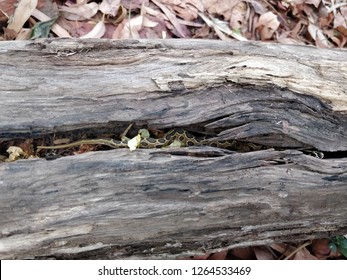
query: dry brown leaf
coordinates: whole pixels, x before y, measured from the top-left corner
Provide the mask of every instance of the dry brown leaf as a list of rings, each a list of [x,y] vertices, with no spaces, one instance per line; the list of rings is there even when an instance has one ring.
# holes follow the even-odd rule
[[[204,20],[207,25],[213,28],[218,36],[223,40],[229,40],[231,39],[223,34],[224,33],[240,41],[247,41],[247,39],[241,35],[230,29],[228,25],[223,21],[222,21],[217,18],[215,18],[211,17],[211,19],[201,13],[199,13],[199,16]]]
[[[333,13],[336,17],[336,15],[339,9],[347,5],[347,2],[344,0],[339,0],[335,1],[329,0],[331,1],[323,1],[324,6],[327,8],[328,12],[328,13],[333,12]]]
[[[231,15],[229,24],[232,29],[237,30],[242,30],[240,29],[244,26],[247,26],[247,17],[246,19],[248,9],[247,4],[243,1],[235,5],[231,10]]]
[[[162,13],[158,10],[156,10],[146,6],[142,6],[142,13],[145,13],[149,15],[157,17],[158,16],[162,15]]]
[[[91,31],[95,25],[93,22],[89,21],[81,21],[83,22],[77,21],[70,21],[61,16],[61,18],[60,16],[56,22],[60,26],[66,30],[68,30],[72,37],[79,37]]]
[[[330,40],[334,42],[337,47],[343,47],[346,41],[347,36],[342,36],[334,30],[324,30],[323,32]]]
[[[143,16],[137,16],[135,17],[130,19],[130,21],[126,19],[119,25],[117,27],[114,32],[112,36],[113,39],[136,39],[140,38],[139,32],[143,26]]]
[[[253,247],[253,250],[257,260],[275,260],[277,259],[275,255],[271,253],[270,248],[269,248],[266,246],[256,246],[258,247]]]
[[[305,0],[305,3],[307,4],[311,4],[314,5],[317,9],[319,5],[320,5],[321,1],[322,0]]]
[[[265,7],[265,2],[261,1],[251,1],[250,4],[253,8],[256,13],[260,15],[266,13],[268,10],[266,6]]]
[[[18,4],[13,16],[10,20],[9,24],[8,24],[7,28],[11,29],[18,33],[21,29],[26,21],[28,20],[32,13],[35,9],[37,5],[38,0],[21,0]]]
[[[18,0],[0,0],[0,9],[3,13],[9,17],[13,15],[16,8],[16,6],[18,2]]]
[[[233,259],[248,260],[253,260],[255,259],[255,255],[252,247],[247,247],[243,248],[237,248],[230,250],[229,254],[233,256],[235,258]]]
[[[191,21],[197,18],[198,16],[198,12],[203,12],[203,6],[200,0],[160,0],[161,3],[171,7],[172,10],[181,18],[187,21]]]
[[[26,140],[18,145],[23,151],[25,154],[30,155],[34,155],[35,153],[33,147],[33,139],[26,139]]]
[[[93,17],[97,12],[99,8],[98,4],[94,2],[90,2],[92,3],[87,3],[77,4],[69,7],[65,6],[59,6],[59,11],[63,11],[63,15],[66,19],[73,20],[80,20],[89,19]]]
[[[23,27],[19,33],[18,33],[11,29],[3,27],[4,34],[3,35],[4,39],[7,40],[15,40],[13,39],[21,40],[18,37],[18,36],[21,32],[23,29]],[[30,37],[30,34],[29,37],[27,39],[31,38]]]
[[[311,247],[312,253],[316,258],[321,259],[325,259],[329,256],[331,252],[331,248],[329,246],[330,240],[325,238],[323,239],[317,239],[312,241]]]
[[[237,0],[202,0],[203,5],[205,9],[206,10],[212,15],[223,15],[225,19],[229,21],[231,16],[231,9],[241,1]]]
[[[306,247],[301,249],[297,252],[296,253],[292,259],[295,260],[317,260],[317,258],[310,253],[307,249]]]
[[[344,6],[340,8],[340,13],[337,13],[334,19],[334,28],[340,27],[341,26],[345,28],[347,28],[347,6]]]
[[[149,0],[122,0],[121,2],[124,7],[129,10],[134,10],[139,9],[143,6],[141,5],[148,5]]]
[[[313,24],[309,23],[308,27],[308,31],[310,35],[315,42],[317,47],[326,48],[330,46],[330,44],[329,42],[323,33],[322,30]]]
[[[210,254],[207,259],[210,260],[225,260],[227,256],[228,252],[228,250],[224,250],[220,252],[212,253]]]
[[[264,14],[262,14],[259,18],[259,20],[256,26],[258,29],[260,34],[261,40],[266,40],[271,39],[274,33],[278,28],[280,26],[280,22],[278,20],[276,15],[272,12],[268,12]]]
[[[151,21],[156,23],[156,26],[152,27],[153,28],[148,28],[144,26],[139,32],[141,38],[162,38],[160,39],[166,38],[168,33],[167,30],[166,26],[167,18],[161,11],[153,9],[144,5],[141,8],[141,13],[143,17]]]
[[[162,10],[169,20],[173,26],[175,28],[176,32],[173,32],[179,37],[185,38],[189,36],[189,33],[187,29],[185,30],[184,31],[183,27],[178,21],[174,13],[168,9],[165,5],[161,4],[159,1],[155,0],[150,0],[155,4]]]
[[[294,249],[295,251],[295,247],[289,245],[284,243],[272,243],[274,244],[270,244],[269,246],[276,251],[285,256],[288,256]]]
[[[206,25],[204,25],[204,26],[196,30],[196,31],[193,38],[208,38],[210,33],[210,27]]]
[[[99,5],[99,10],[103,13],[107,15],[110,15],[114,17],[117,15],[118,9],[119,9],[121,0],[103,0]]]

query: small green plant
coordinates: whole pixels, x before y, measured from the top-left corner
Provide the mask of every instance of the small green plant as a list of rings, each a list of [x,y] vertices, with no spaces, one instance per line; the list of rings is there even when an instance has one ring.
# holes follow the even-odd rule
[[[343,236],[338,236],[331,238],[331,243],[330,241],[329,246],[334,253],[337,251],[341,253],[343,256],[347,258],[347,238]]]

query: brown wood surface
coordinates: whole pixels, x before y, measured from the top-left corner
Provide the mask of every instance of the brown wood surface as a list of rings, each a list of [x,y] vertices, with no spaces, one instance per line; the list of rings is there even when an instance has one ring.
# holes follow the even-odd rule
[[[35,159],[0,164],[0,258],[58,257],[63,258],[171,258],[225,248],[313,238],[345,233],[347,226],[347,154],[347,52],[343,50],[323,50],[302,46],[289,46],[251,43],[187,40],[150,41],[70,40],[42,40],[17,42],[0,42],[1,79],[0,96],[0,144],[12,139],[36,138],[61,133],[103,129],[112,129],[118,133],[133,121],[136,127],[163,129],[179,127],[206,134],[217,139],[234,139],[266,145],[268,149],[244,153],[208,147],[198,147],[131,151],[124,149],[93,152],[53,160]],[[325,152],[326,158],[320,159],[300,152],[307,147]]]

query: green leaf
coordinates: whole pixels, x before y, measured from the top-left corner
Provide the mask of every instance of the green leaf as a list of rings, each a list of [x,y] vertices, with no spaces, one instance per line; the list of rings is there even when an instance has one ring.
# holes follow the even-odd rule
[[[148,130],[146,129],[141,129],[137,132],[141,135],[142,138],[150,138],[150,134]]]
[[[345,257],[347,257],[347,248],[340,247],[339,250],[340,253]]]
[[[337,247],[335,243],[331,242],[329,243],[329,247],[332,251],[334,254],[337,250]]]
[[[52,26],[55,22],[59,16],[57,16],[47,21],[41,22],[36,23],[32,29],[31,35],[30,39],[43,38],[47,38],[51,29]]]
[[[347,239],[345,237],[341,236],[339,236],[338,243],[339,247],[343,247],[343,248],[347,249]]]

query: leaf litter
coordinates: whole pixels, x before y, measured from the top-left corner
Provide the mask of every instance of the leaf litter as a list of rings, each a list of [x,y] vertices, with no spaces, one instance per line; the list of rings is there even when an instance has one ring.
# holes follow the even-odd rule
[[[35,25],[41,22],[48,22],[58,16],[49,33],[44,31],[40,37],[106,38],[113,39],[127,39],[150,38],[154,39],[177,38],[192,38],[230,40],[275,42],[289,44],[297,44],[314,45],[321,48],[346,47],[347,37],[347,0],[330,1],[326,0],[283,0],[279,1],[269,0],[247,0],[243,1],[235,0],[19,0],[0,0],[0,24],[2,28],[0,34],[0,40],[29,39]]]

